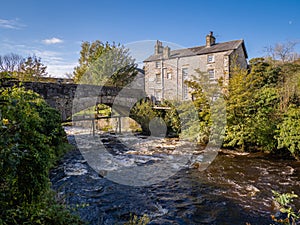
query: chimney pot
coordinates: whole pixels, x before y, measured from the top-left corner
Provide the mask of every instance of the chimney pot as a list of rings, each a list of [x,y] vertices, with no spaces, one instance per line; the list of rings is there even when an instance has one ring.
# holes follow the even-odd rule
[[[168,59],[170,55],[170,49],[167,45],[164,49],[163,47],[163,58]]]
[[[155,48],[155,54],[158,54],[163,53],[163,49],[162,42],[158,40],[157,41],[154,48]]]
[[[206,37],[206,47],[209,47],[215,44],[216,39],[215,38],[213,35],[213,33],[211,30],[210,32]]]

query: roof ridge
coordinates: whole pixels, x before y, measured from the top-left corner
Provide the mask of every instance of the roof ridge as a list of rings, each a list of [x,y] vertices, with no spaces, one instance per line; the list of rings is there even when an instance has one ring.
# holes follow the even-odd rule
[[[239,40],[235,40],[217,43],[211,46],[207,47],[205,45],[192,47],[178,49],[172,50],[170,52],[170,58],[181,57],[183,57],[195,55],[200,55],[226,51],[233,50],[237,49],[240,45],[244,43],[244,39],[237,39]],[[161,53],[159,54],[150,56],[146,59],[143,61],[151,61],[160,60],[163,54]]]
[[[242,39],[238,39],[236,40],[229,41],[223,42],[218,42],[213,45],[209,47],[208,48],[218,45],[223,44],[227,44],[232,42],[245,41]],[[202,47],[206,48],[206,45],[202,45],[200,46],[196,46],[192,47],[184,48],[183,49],[190,49]],[[182,49],[177,49],[177,50],[181,50]]]

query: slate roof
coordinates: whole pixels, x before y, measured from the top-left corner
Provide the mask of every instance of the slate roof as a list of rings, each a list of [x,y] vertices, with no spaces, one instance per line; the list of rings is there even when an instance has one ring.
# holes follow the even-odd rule
[[[170,51],[170,55],[169,59],[176,58],[199,55],[208,54],[213,53],[226,51],[233,50],[237,49],[240,45],[242,45],[244,52],[246,58],[248,58],[244,42],[243,40],[237,40],[233,41],[225,42],[221,43],[217,43],[209,47],[203,46],[201,46],[189,48],[174,50]],[[155,61],[163,59],[162,58],[162,53],[156,55],[152,55],[143,61],[146,62]]]

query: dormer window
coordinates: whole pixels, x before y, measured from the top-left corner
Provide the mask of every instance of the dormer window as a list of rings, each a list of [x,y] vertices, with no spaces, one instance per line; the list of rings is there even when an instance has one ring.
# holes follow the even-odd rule
[[[213,63],[214,61],[214,56],[212,55],[208,55],[207,58],[207,63]]]

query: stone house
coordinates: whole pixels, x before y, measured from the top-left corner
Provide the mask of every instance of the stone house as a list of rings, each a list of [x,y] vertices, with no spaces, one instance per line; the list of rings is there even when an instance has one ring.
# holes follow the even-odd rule
[[[171,100],[186,100],[191,98],[187,87],[184,81],[192,78],[192,75],[196,76],[200,74],[195,71],[197,69],[206,74],[211,82],[216,82],[221,77],[227,84],[230,77],[230,72],[231,65],[235,64],[243,68],[247,68],[247,53],[243,39],[220,43],[216,43],[216,39],[211,31],[206,37],[206,45],[195,47],[175,50],[171,50],[168,46],[164,47],[160,41],[157,41],[154,48],[154,54],[144,60],[145,80],[145,88],[146,94],[150,97],[155,97],[156,100],[166,99]]]

